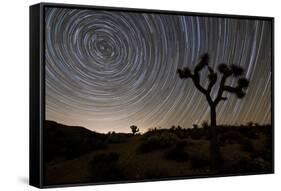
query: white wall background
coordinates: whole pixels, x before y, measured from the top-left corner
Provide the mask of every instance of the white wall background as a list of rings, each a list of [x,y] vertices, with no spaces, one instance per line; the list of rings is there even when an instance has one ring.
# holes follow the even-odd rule
[[[40,2],[36,0],[2,0],[0,11],[0,190],[9,191],[38,190],[28,185],[28,142],[29,94],[29,29],[29,5]],[[275,158],[276,166],[274,175],[264,175],[222,178],[196,179],[190,180],[170,181],[147,183],[117,184],[113,185],[91,186],[54,189],[55,190],[83,191],[89,190],[106,191],[121,190],[128,191],[159,190],[163,191],[170,190],[188,190],[192,191],[209,190],[224,191],[251,190],[258,191],[263,190],[277,190],[281,185],[281,169],[280,164],[281,158],[280,153],[281,139],[280,141],[281,109],[281,89],[279,84],[281,80],[280,52],[281,46],[280,38],[281,30],[281,21],[280,3],[276,0],[234,0],[230,1],[222,0],[172,0],[168,1],[160,0],[98,0],[94,1],[90,0],[56,0],[56,2],[78,4],[141,8],[200,12],[270,16],[275,17],[275,127]]]

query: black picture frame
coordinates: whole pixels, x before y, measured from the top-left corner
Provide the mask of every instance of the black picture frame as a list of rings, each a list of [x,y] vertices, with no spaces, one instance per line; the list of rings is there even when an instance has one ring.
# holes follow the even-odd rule
[[[249,16],[245,15],[232,15],[224,14],[202,13],[161,10],[139,9],[130,8],[111,7],[80,5],[67,4],[45,3],[40,3],[31,6],[29,11],[30,15],[30,101],[30,136],[29,143],[30,141],[29,170],[29,184],[39,188],[47,188],[73,186],[94,185],[104,184],[127,183],[155,181],[172,180],[196,178],[222,177],[231,176],[236,176],[260,174],[274,173],[274,18],[272,17]],[[151,13],[171,15],[199,16],[217,18],[231,18],[255,20],[265,20],[271,22],[271,56],[272,60],[271,65],[271,114],[272,136],[272,171],[264,173],[230,173],[215,175],[200,175],[184,177],[171,177],[151,179],[142,179],[118,181],[95,182],[59,184],[49,185],[45,184],[45,169],[44,162],[45,164],[43,153],[45,109],[45,27],[45,10],[46,7],[60,8],[81,9],[116,11],[140,13]]]

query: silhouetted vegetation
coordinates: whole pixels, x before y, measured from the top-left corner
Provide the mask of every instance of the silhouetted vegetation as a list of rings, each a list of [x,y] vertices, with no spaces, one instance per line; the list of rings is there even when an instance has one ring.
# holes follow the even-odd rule
[[[133,125],[131,126],[130,127],[130,128],[134,136],[138,131],[139,133],[139,128],[137,126]]]
[[[55,184],[75,182],[101,182],[119,180],[125,180],[155,178],[179,176],[190,176],[214,174],[257,173],[261,173],[272,172],[272,129],[271,125],[257,125],[255,124],[248,126],[249,124],[237,126],[231,125],[221,125],[217,126],[218,145],[220,145],[221,161],[221,168],[219,172],[213,172],[211,157],[209,150],[210,144],[210,128],[209,123],[205,122],[195,128],[184,128],[180,126],[173,126],[169,129],[157,128],[153,128],[141,135],[135,136],[131,133],[124,133],[110,132],[106,134],[96,133],[81,127],[75,127],[63,125],[50,121],[45,121],[45,130],[44,158],[46,162],[46,182],[49,184]]]
[[[241,157],[237,159],[234,164],[227,166],[223,166],[222,173],[234,174],[235,173],[264,173],[268,172],[271,167],[272,167],[270,162],[263,160],[265,159],[259,158],[254,158],[254,159],[248,156],[239,156]]]
[[[155,150],[167,148],[179,142],[179,138],[173,133],[171,133],[167,130],[161,131],[161,130],[150,133],[147,133],[144,138],[143,142],[141,143],[139,147],[139,151],[143,153],[148,152]]]
[[[109,152],[111,153],[103,153],[96,156],[90,161],[89,165],[89,169],[91,176],[91,181],[97,182],[104,181],[109,181],[120,180],[124,179],[124,172],[118,162],[120,155],[120,154],[113,152]]]
[[[178,69],[178,74],[181,79],[191,79],[195,87],[205,96],[210,108],[210,119],[211,123],[210,138],[210,150],[211,156],[212,170],[219,171],[221,158],[217,135],[216,112],[216,107],[221,101],[225,101],[229,98],[223,95],[224,92],[235,94],[239,99],[243,98],[246,94],[246,90],[249,85],[249,81],[244,77],[240,77],[244,74],[244,70],[241,66],[232,64],[228,65],[224,63],[220,63],[216,72],[209,64],[209,54],[203,54],[198,64],[195,67],[193,72],[187,67],[182,69]],[[201,85],[200,72],[206,68],[208,72],[208,84],[207,89]],[[227,78],[233,77],[237,81],[237,85],[233,86],[227,85]],[[213,88],[218,81],[219,87],[216,95],[213,99],[212,93]],[[199,127],[195,124],[194,129]],[[217,80],[220,79],[220,81]]]
[[[181,161],[186,161],[189,159],[189,155],[185,150],[185,146],[186,148],[187,142],[185,141],[178,141],[174,146],[165,152],[165,157],[170,160]]]
[[[203,121],[202,126],[201,124],[202,128],[206,128],[205,129],[210,127],[209,123],[207,121]]]
[[[209,169],[210,165],[210,157],[204,153],[204,154],[200,152],[196,153],[192,153],[194,154],[190,156],[192,167],[195,169],[200,169],[205,168]]]

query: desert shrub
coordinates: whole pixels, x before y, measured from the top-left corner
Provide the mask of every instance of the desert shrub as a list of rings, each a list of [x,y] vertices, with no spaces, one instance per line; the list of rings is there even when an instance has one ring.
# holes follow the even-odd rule
[[[148,128],[148,131],[146,132],[155,132],[159,129],[156,127],[152,127],[154,128]]]
[[[219,137],[219,143],[222,144],[228,144],[239,143],[237,144],[241,143],[241,142],[244,138],[242,134],[240,132],[232,130],[230,130],[220,134]]]
[[[272,139],[270,135],[269,137],[267,137],[264,143],[264,148],[261,152],[261,157],[266,160],[272,162],[272,159],[273,155],[272,157],[273,152],[272,143]]]
[[[89,171],[91,175],[91,180],[94,181],[107,181],[120,180],[124,178],[124,173],[123,169],[119,164],[118,162],[120,154],[119,153],[111,152],[109,153],[96,155],[90,162],[89,165]]]
[[[245,136],[251,139],[257,139],[258,137],[258,132],[257,128],[253,127],[247,127],[249,128],[244,128],[242,131],[244,136]]]
[[[145,140],[146,140],[147,137],[156,135],[156,134],[158,135],[163,133],[167,133],[176,135],[177,137],[181,139],[186,138],[190,137],[189,136],[189,133],[191,129],[184,129],[183,127],[179,126],[175,127],[177,126],[173,126],[169,129],[153,128],[148,129],[148,131],[142,135],[142,139]]]
[[[147,136],[140,145],[138,149],[141,153],[149,152],[155,150],[166,148],[171,146],[175,144],[179,141],[179,139],[175,134],[168,132],[163,132],[155,134],[154,134],[150,136]]]
[[[241,138],[240,144],[243,151],[250,152],[254,152],[256,151],[254,146],[252,142],[249,138],[245,137],[242,139]]]
[[[255,151],[250,153],[253,158],[260,158],[264,159],[264,160],[269,162],[272,163],[272,156],[273,152],[272,145],[272,140],[269,140],[271,139],[267,137],[262,143],[263,143],[263,145],[254,149],[254,150]],[[255,146],[254,144],[253,147]]]
[[[267,162],[260,158],[254,159],[250,158],[252,157],[245,156],[241,156],[240,159],[236,160],[238,161],[232,165],[225,168],[223,170],[224,173],[254,173],[263,172],[267,172],[271,171],[271,167],[270,163]]]
[[[196,124],[191,125],[193,126],[193,129],[198,129],[200,127]]]
[[[206,168],[210,166],[210,159],[208,155],[208,154],[205,153],[205,154],[201,152],[195,152],[197,153],[193,153],[191,154],[190,152],[190,158],[192,167],[196,169]]]
[[[188,160],[189,159],[189,155],[188,154],[185,150],[185,146],[188,144],[184,141],[181,141],[172,147],[167,151],[166,151],[164,155],[166,159],[171,160],[179,161],[179,162]]]
[[[170,129],[172,131],[176,130],[176,126],[173,125]]]
[[[251,127],[255,124],[251,121],[247,123],[247,126]]]
[[[206,128],[210,128],[210,126],[208,122],[209,121],[203,121],[201,125],[202,127],[203,128],[208,129]]]
[[[208,130],[207,129],[199,128],[198,127],[196,128],[191,129],[189,134],[191,138],[195,140],[204,139],[208,133]]]
[[[261,152],[261,157],[265,160],[271,162],[272,162],[272,149],[267,149],[269,150],[264,150],[264,152]]]
[[[173,133],[179,137],[177,138],[183,139],[190,138],[190,131],[192,131],[192,129],[176,129]]]
[[[261,132],[262,132],[268,137],[272,137],[272,130],[273,130],[271,125],[263,125],[265,126],[260,126],[259,128]]]
[[[153,128],[149,128],[148,131],[143,134],[141,139],[144,140],[148,139],[147,138],[156,134],[158,134],[162,132],[163,131],[155,127]]]

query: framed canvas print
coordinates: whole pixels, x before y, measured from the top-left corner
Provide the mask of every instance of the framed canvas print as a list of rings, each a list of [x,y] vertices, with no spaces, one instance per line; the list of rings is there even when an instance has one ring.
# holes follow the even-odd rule
[[[189,178],[265,174],[274,172],[274,101],[273,83],[274,55],[274,18],[267,17],[214,14],[88,6],[42,3],[30,6],[30,184],[40,188],[64,186],[183,179]]]

